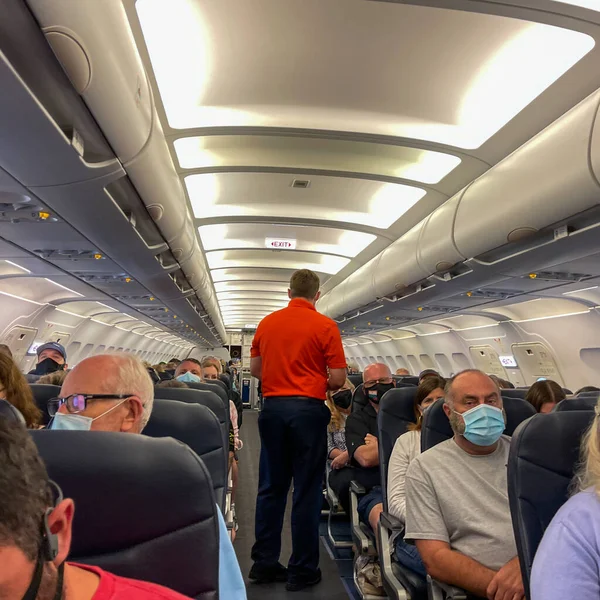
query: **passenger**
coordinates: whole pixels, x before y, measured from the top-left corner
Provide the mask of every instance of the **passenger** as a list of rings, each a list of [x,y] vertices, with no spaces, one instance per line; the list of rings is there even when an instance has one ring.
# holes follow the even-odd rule
[[[413,408],[416,422],[408,427],[409,431],[397,438],[390,459],[388,469],[388,511],[405,524],[406,518],[405,476],[409,465],[415,457],[421,453],[421,430],[424,412],[437,400],[444,397],[444,390],[446,383],[444,379],[435,377],[426,377],[418,387],[415,395]],[[397,558],[400,563],[425,577],[426,575],[425,567],[414,545],[406,543],[400,535],[396,540],[395,549]]]
[[[50,414],[55,414],[49,429],[110,431],[128,433],[141,433],[150,418],[154,399],[154,387],[148,373],[139,359],[130,354],[110,354],[91,357],[80,362],[68,375],[61,390],[61,398],[49,401],[48,407]],[[219,577],[220,597],[226,598],[245,599],[245,588],[221,512],[218,510],[220,533],[220,564]]]
[[[413,540],[430,576],[444,583],[460,587],[477,596],[493,600],[520,600],[525,597],[510,513],[507,489],[507,465],[510,441],[503,433],[505,426],[505,416],[499,390],[494,382],[480,370],[466,370],[456,375],[446,386],[444,411],[449,418],[454,437],[417,456],[410,465],[406,475],[406,527],[405,540]]]
[[[410,372],[405,368],[400,368],[396,370],[395,374],[399,376],[410,376]]]
[[[151,583],[119,577],[94,566],[82,565],[67,562],[71,544],[73,519],[75,506],[73,500],[52,497],[55,491],[33,441],[24,428],[0,418],[0,597],[8,599],[58,599],[63,598],[101,600],[185,600],[184,596],[167,588]]]
[[[355,387],[347,378],[344,384],[338,391],[327,391],[327,397],[326,404],[331,413],[331,419],[328,428],[328,459],[332,461],[331,466],[334,470],[342,469],[348,462],[348,454],[345,439],[345,425],[347,417],[351,412],[352,397]]]
[[[531,577],[531,600],[561,600],[568,598],[579,600],[597,600],[600,596],[600,500],[600,403],[595,407],[595,416],[581,443],[581,467],[574,480],[576,493],[559,509],[545,532],[534,559]]]
[[[346,441],[348,449],[350,463],[355,468],[353,478],[367,489],[367,494],[361,497],[358,506],[359,518],[365,523],[369,524],[375,532],[380,515],[383,509],[383,500],[380,479],[377,428],[377,416],[380,402],[384,394],[395,386],[389,367],[383,363],[372,363],[365,368],[363,376],[365,393],[369,401],[367,405],[359,411],[353,412],[346,421]]]
[[[211,359],[202,359],[201,365],[203,378],[209,380],[215,380],[219,379],[219,370],[215,362]]]
[[[489,374],[488,376],[495,382],[499,389],[507,389],[514,388],[514,385],[513,385],[509,382],[493,374]]]
[[[218,380],[218,375],[223,374],[223,364],[221,360],[216,357],[212,356],[206,356],[202,358],[202,364],[213,365],[217,372],[217,377],[214,378]]]
[[[441,377],[441,376],[438,372],[433,369],[424,369],[419,375],[419,383],[421,383],[421,381],[427,377],[435,376],[436,377]]]
[[[158,388],[189,388],[189,386],[184,382],[177,379],[172,379],[170,380],[166,380],[156,384],[155,387]]]
[[[354,361],[351,360],[347,362],[347,373],[350,374],[359,374],[360,370],[358,364]]]
[[[6,400],[20,411],[24,418],[28,428],[35,429],[39,427],[42,421],[42,414],[35,402],[31,389],[24,376],[19,369],[13,359],[4,353],[0,353],[0,398]]]
[[[599,388],[595,386],[585,386],[576,391],[574,395],[576,396],[583,393],[592,392],[600,392],[600,388]]]
[[[37,366],[27,374],[39,376],[61,370],[65,370],[69,367],[66,362],[67,356],[65,349],[62,345],[56,342],[48,342],[39,346],[37,350]]]
[[[36,384],[53,385],[61,387],[67,375],[67,371],[55,371],[55,372],[44,375],[39,378],[36,382]]]
[[[10,348],[7,344],[0,344],[0,353],[2,353],[10,357],[11,358],[13,358],[12,352]]]
[[[551,412],[559,401],[566,399],[566,395],[561,386],[554,381],[550,380],[536,381],[528,390],[525,398],[535,409],[539,413],[545,414]]]
[[[175,371],[175,377],[176,379],[185,383],[190,382],[198,383],[202,381],[202,368],[199,360],[192,358],[187,358],[180,363]]]
[[[288,307],[266,316],[259,324],[252,342],[250,372],[261,381],[264,406],[259,418],[261,449],[255,530],[256,540],[252,550],[253,565],[249,577],[258,583],[287,580],[286,590],[297,591],[320,582],[319,555],[319,524],[322,505],[322,483],[327,455],[327,427],[331,415],[325,404],[327,390],[337,390],[344,384],[346,377],[346,363],[339,329],[334,321],[318,313],[314,306],[320,295],[318,275],[303,268],[292,275],[288,294],[291,300]],[[291,525],[293,551],[287,570],[280,564],[281,536],[287,498],[292,478],[294,483]]]
[[[61,390],[61,397],[50,401],[48,407],[49,413],[54,416],[50,425],[51,429],[118,431],[133,433],[140,433],[148,422],[151,413],[154,397],[154,388],[149,375],[141,362],[131,354],[106,354],[91,357],[84,360],[68,373]]]

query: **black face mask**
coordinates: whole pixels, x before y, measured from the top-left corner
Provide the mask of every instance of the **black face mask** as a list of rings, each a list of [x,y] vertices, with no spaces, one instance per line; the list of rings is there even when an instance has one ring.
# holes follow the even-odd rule
[[[338,407],[342,409],[346,409],[350,407],[352,400],[352,390],[342,390],[333,395],[334,404]]]
[[[379,383],[377,385],[367,390],[367,394],[368,398],[371,402],[375,404],[379,404],[384,394],[391,389],[395,387],[394,383],[385,384]]]
[[[39,375],[44,375],[52,373],[58,371],[64,370],[64,364],[60,364],[52,359],[51,358],[47,358],[40,362],[39,362],[34,370],[30,372],[30,374]]]

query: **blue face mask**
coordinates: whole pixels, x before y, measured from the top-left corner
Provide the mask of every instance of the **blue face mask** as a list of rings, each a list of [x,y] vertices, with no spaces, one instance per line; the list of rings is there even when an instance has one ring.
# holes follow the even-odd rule
[[[176,377],[177,380],[185,383],[195,382],[193,383],[199,383],[202,381],[201,378],[194,374],[189,371],[185,373]]]
[[[90,430],[94,421],[104,416],[125,402],[125,399],[95,418],[88,417],[83,415],[56,412],[48,428],[51,430],[86,431]]]
[[[506,427],[503,410],[499,408],[486,404],[481,404],[463,413],[459,413],[463,419],[465,424],[465,429],[463,436],[472,443],[479,446],[490,446],[497,442]]]

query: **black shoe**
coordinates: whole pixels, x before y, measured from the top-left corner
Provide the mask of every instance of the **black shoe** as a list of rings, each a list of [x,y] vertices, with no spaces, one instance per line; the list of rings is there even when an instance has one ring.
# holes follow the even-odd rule
[[[249,578],[255,583],[259,584],[277,582],[286,582],[288,577],[287,569],[279,563],[272,565],[261,565],[255,562],[249,573]]]
[[[296,591],[300,591],[310,586],[318,584],[322,578],[321,570],[317,569],[313,574],[309,575],[296,575],[288,579],[286,586],[286,590],[292,592]]]

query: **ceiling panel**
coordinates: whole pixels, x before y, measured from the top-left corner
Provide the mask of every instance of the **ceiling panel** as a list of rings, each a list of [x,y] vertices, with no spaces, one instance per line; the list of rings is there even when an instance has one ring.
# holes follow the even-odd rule
[[[293,269],[253,268],[224,268],[222,269],[212,269],[211,275],[215,283],[222,282],[250,282],[256,288],[257,283],[262,285],[262,282],[276,283],[287,286],[294,271]],[[327,280],[327,276],[321,279],[321,285]],[[259,285],[258,289],[262,289]]]
[[[335,254],[352,258],[356,256],[376,239],[375,235],[335,228],[321,227],[310,227],[298,225],[288,225],[268,223],[232,223],[201,226],[199,230],[203,248],[207,251],[225,249],[241,248],[250,249],[265,249],[267,239],[294,240],[297,250],[330,254]]]
[[[234,292],[229,291],[225,292],[218,292],[217,296],[222,306],[224,306],[227,302],[245,299],[260,300],[266,300],[284,302],[288,302],[289,298],[287,293],[280,293],[252,291]]]
[[[136,7],[169,123],[174,129],[237,125],[335,129],[385,134],[433,141],[465,148],[477,148],[504,125],[593,47],[593,39],[580,33],[506,17],[385,2],[366,2],[362,0],[305,0],[296,3],[277,0],[169,0],[138,0]],[[232,29],[231,15],[244,26]],[[424,32],[443,32],[443,35],[424,35]]]
[[[284,280],[280,282],[274,281],[262,281],[258,282],[250,281],[233,281],[220,281],[214,284],[218,295],[222,293],[242,293],[242,296],[250,295],[254,295],[254,292],[264,292],[273,293],[277,296],[281,293],[287,293],[289,280]],[[214,274],[213,277],[218,277],[218,274]],[[220,271],[213,273],[222,273]]]
[[[417,187],[391,183],[383,183],[351,178],[337,178],[311,175],[309,188],[301,189],[292,187],[293,176],[282,174],[250,173],[225,173],[221,174],[197,174],[186,176],[185,181],[195,217],[199,219],[220,217],[226,220],[231,217],[260,216],[267,220],[275,218],[316,219],[339,221],[385,229],[389,227],[421,198],[425,195],[425,190]]]
[[[175,150],[181,167],[185,169],[224,167],[258,167],[312,169],[362,173],[402,178],[430,184],[436,184],[461,163],[461,159],[455,155],[411,147],[319,138],[244,135],[240,136],[196,136],[180,138],[174,141]]]

